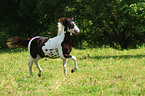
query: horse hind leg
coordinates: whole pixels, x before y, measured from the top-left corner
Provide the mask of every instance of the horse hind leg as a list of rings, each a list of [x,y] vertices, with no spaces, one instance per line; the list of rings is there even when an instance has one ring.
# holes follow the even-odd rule
[[[67,76],[67,69],[66,71],[67,64],[67,60],[65,59],[64,58],[63,63],[64,75]]]

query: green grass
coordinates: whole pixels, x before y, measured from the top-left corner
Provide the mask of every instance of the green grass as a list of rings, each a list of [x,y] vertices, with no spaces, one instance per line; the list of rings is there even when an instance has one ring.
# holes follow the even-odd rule
[[[77,49],[73,49],[72,54],[77,57],[78,65],[79,69],[75,72],[71,74],[71,70],[74,66],[73,60],[68,60],[67,69],[68,77],[66,78],[63,73],[62,59],[43,59],[39,60],[39,63],[42,68],[42,77],[37,77],[38,70],[34,64],[33,67],[33,77],[34,78],[30,77],[28,67],[29,55],[28,51],[23,50],[19,49],[14,49],[10,50],[10,49],[0,51],[0,96],[6,95],[21,96],[50,96],[86,96],[119,96],[123,95],[127,96],[131,95],[132,96],[145,95],[145,47],[140,47],[142,48],[121,51],[110,48],[90,48],[81,50]]]

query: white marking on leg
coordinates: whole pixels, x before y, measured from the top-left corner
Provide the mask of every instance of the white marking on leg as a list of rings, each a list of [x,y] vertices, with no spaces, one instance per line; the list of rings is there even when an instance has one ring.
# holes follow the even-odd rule
[[[73,73],[76,69],[78,69],[76,58],[77,57],[73,56],[70,58],[74,60],[74,63],[75,65],[71,72]]]
[[[30,58],[30,60],[28,64],[29,68],[30,76],[33,76],[32,71],[32,67],[34,60],[33,58]]]
[[[35,63],[36,65],[39,70],[38,76],[40,77],[41,75],[42,69],[38,63],[38,60],[36,60]]]
[[[67,64],[67,60],[65,59],[63,59],[63,67],[65,76],[67,76],[67,69],[66,71]]]

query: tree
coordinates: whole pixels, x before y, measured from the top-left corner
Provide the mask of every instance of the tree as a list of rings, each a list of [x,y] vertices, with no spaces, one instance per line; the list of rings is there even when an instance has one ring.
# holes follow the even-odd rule
[[[132,48],[136,48],[137,45],[139,45],[143,44],[144,40],[144,35],[145,37],[144,30],[145,32],[144,27],[145,27],[144,20],[145,13],[144,12],[145,7],[145,3],[141,2],[137,2],[131,1],[130,2],[123,0],[106,0],[100,1],[98,0],[98,2],[94,1],[85,3],[85,5],[83,4],[85,7],[85,13],[83,14],[87,14],[86,23],[88,28],[85,33],[87,36],[86,41],[91,45],[99,45],[101,46],[105,44],[106,45],[110,45],[111,47],[118,48],[118,45],[120,45],[122,49]]]
[[[104,45],[108,45],[114,48],[119,48],[123,49],[132,48],[136,48],[139,44],[139,46],[143,44],[145,39],[144,40],[145,34],[145,11],[144,13],[145,7],[145,3],[140,0],[136,1],[132,0],[96,0],[60,0],[16,0],[8,1],[10,0],[6,0],[4,1],[0,1],[0,47],[5,48],[6,46],[7,39],[14,36],[29,37],[33,37],[38,35],[50,37],[56,36],[57,32],[57,23],[59,18],[64,17],[74,17],[77,22],[77,24],[81,31],[79,36],[76,36],[72,39],[79,42],[74,42],[75,47],[82,47],[84,43],[85,41],[88,46],[98,46],[100,47]]]

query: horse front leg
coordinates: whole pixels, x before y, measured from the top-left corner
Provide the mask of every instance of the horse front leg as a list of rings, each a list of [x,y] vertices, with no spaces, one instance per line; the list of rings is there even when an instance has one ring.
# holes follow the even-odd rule
[[[37,67],[39,70],[38,76],[40,77],[42,72],[42,69],[38,63],[38,60],[36,60],[35,63]]]
[[[67,63],[67,59],[63,59],[63,63],[64,75],[67,76],[67,69],[66,71]]]
[[[76,69],[78,69],[76,58],[77,57],[73,56],[69,59],[73,59],[74,61],[75,66],[74,67],[71,71],[72,74]]]

